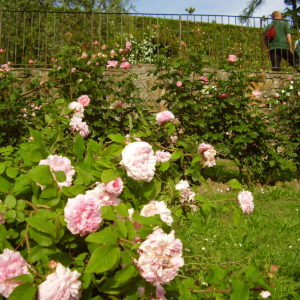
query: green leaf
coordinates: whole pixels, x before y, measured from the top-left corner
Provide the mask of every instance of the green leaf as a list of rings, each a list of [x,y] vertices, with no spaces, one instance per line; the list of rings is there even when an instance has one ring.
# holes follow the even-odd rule
[[[89,262],[86,268],[86,272],[89,273],[102,273],[109,270],[114,268],[118,263],[120,258],[120,249],[115,245],[109,244],[96,248],[92,254]]]
[[[3,163],[0,163],[0,174],[1,174],[5,171],[6,165],[5,167],[5,163],[1,162]]]
[[[118,239],[118,236],[116,232],[110,227],[106,227],[106,228],[98,232],[89,234],[85,240],[90,243],[99,243],[97,244],[105,243],[116,244]]]
[[[33,277],[31,275],[25,274],[21,274],[23,275],[20,275],[10,279],[11,280],[16,281],[20,281],[24,283],[29,282],[27,283],[32,283],[33,281]]]
[[[176,151],[172,153],[171,158],[172,161],[175,161],[182,157],[182,155],[183,155],[181,151]]]
[[[46,234],[38,231],[33,228],[30,228],[29,231],[29,233],[32,239],[40,245],[40,246],[45,247],[49,247],[51,244],[52,246],[53,240]]]
[[[110,134],[109,133],[108,138],[111,140],[118,143],[124,143],[126,139],[127,138],[123,135],[119,134]]]
[[[19,173],[18,169],[14,168],[7,168],[6,171],[7,176],[10,178],[15,178],[18,174]]]
[[[58,190],[55,186],[55,188],[51,187],[47,188],[45,188],[42,192],[40,196],[41,199],[46,199],[55,198],[58,194]]]
[[[33,217],[26,218],[26,222],[31,226],[37,230],[42,232],[47,233],[54,237],[55,237],[55,225],[51,222],[47,221],[45,218],[37,216],[31,216]]]
[[[35,182],[42,185],[48,185],[52,183],[53,181],[53,177],[50,171],[50,169],[48,165],[40,165],[31,169],[28,173],[29,178]]]
[[[103,219],[111,220],[115,220],[115,215],[114,208],[111,206],[104,206],[102,207],[101,208],[101,215]]]
[[[118,227],[119,230],[122,235],[123,238],[126,238],[127,236],[127,228],[123,221],[119,219],[116,219],[116,220]]]
[[[8,299],[9,300],[34,300],[36,297],[36,293],[37,291],[35,287],[30,283],[26,282],[26,283],[20,285],[16,287],[10,295]]]
[[[25,194],[31,191],[31,180],[26,175],[22,175],[17,178],[15,183],[13,189],[14,194],[17,195]]]
[[[236,279],[232,281],[233,292],[231,293],[230,298],[232,300],[248,300],[249,298],[249,288],[241,281],[237,279]]]
[[[13,196],[15,195],[10,194],[8,195],[7,195],[4,202],[6,207],[10,209],[14,208],[16,206],[17,202],[15,197]]]
[[[101,181],[104,183],[114,180],[118,177],[119,177],[119,175],[115,170],[109,169],[108,170],[104,170],[101,176]]]
[[[0,177],[0,192],[2,193],[6,193],[10,190],[11,186],[11,183],[9,181],[2,177]]]
[[[160,164],[159,170],[163,172],[169,169],[170,165],[169,161],[167,161],[162,163],[161,162],[161,166]]]
[[[85,151],[85,144],[83,139],[82,136],[78,135],[77,135],[74,142],[73,147],[73,151],[76,157],[76,158],[81,159],[83,158],[83,155]]]
[[[55,171],[53,172],[55,176],[55,178],[56,178],[58,182],[62,182],[66,181],[66,174],[62,171]]]
[[[242,190],[242,186],[239,182],[239,181],[235,179],[232,179],[230,180],[226,183],[228,186],[234,190]]]

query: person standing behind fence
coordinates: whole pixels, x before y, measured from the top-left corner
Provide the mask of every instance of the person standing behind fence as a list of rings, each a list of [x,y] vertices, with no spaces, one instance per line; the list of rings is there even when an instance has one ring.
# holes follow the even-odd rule
[[[292,39],[291,32],[288,22],[282,20],[282,14],[278,11],[274,11],[272,14],[273,22],[267,26],[264,32],[267,46],[269,51],[269,54],[272,66],[272,71],[280,71],[280,65],[282,59],[286,60],[291,66],[295,67],[296,65],[295,59],[293,53]],[[273,30],[273,34],[269,29],[273,27],[272,32]],[[269,35],[269,37],[266,36]]]

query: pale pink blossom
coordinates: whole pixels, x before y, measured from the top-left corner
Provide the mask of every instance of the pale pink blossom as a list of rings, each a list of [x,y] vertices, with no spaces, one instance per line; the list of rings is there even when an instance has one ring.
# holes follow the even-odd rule
[[[101,48],[103,51],[107,50],[107,47],[104,43]]]
[[[253,96],[257,98],[259,98],[263,95],[262,94],[261,92],[257,90],[253,90],[252,93]]]
[[[81,237],[89,233],[97,231],[102,221],[100,209],[100,203],[97,198],[90,194],[80,194],[73,198],[69,198],[66,205],[64,209],[64,213],[65,219],[67,226],[71,233],[76,234],[80,234]]]
[[[215,156],[217,152],[216,151],[212,145],[204,143],[201,143],[198,148],[198,151],[204,160],[204,161],[203,165],[206,167],[212,167],[216,165]]]
[[[82,59],[87,59],[88,58],[88,54],[85,52],[83,52],[81,56]]]
[[[77,103],[78,102],[83,106],[85,107],[89,105],[90,103],[90,99],[88,95],[83,95],[81,96],[77,99]]]
[[[34,64],[34,60],[33,59],[29,59],[28,62],[30,64]]]
[[[88,124],[87,126],[86,122],[83,122],[81,117],[75,116],[74,115],[70,121],[70,124],[71,130],[78,133],[83,137],[84,137],[88,136],[90,132],[89,131]]]
[[[39,85],[40,83],[40,86],[43,86],[45,82],[44,81],[40,81]]]
[[[117,66],[118,62],[119,61],[113,60],[108,60],[107,63],[106,67],[109,68],[115,68]]]
[[[200,76],[199,80],[203,82],[204,84],[208,84],[209,81],[207,77],[205,76]]]
[[[112,185],[107,186],[105,183],[97,183],[96,187],[92,190],[88,190],[86,193],[87,196],[97,199],[99,203],[100,207],[105,206],[118,206],[121,200],[117,197],[117,193],[121,193],[122,185],[121,183],[117,181],[117,186],[113,187],[112,186]],[[114,191],[113,193],[110,191]]]
[[[131,68],[131,64],[129,62],[125,61],[126,62],[122,62],[120,65],[120,68],[125,69]]]
[[[274,97],[277,98],[281,97],[280,96],[280,94],[278,93],[274,93]]]
[[[58,264],[55,271],[47,276],[45,281],[40,284],[38,290],[38,300],[79,300],[81,295],[80,288],[81,290],[81,282],[77,279],[82,275],[77,271],[72,271],[68,268],[65,267],[59,263]]]
[[[172,112],[168,111],[163,111],[156,114],[156,120],[159,125],[162,125],[168,122],[173,120],[175,118]]]
[[[182,244],[180,240],[175,238],[174,234],[174,230],[167,234],[162,231],[162,229],[157,227],[152,234],[149,235],[145,241],[141,243],[140,247],[138,249],[139,257],[136,263],[142,277],[147,281],[154,285],[166,283],[174,279],[178,272],[179,268],[184,265],[184,261],[182,257]]]
[[[71,166],[71,161],[67,158],[62,156],[54,155],[50,155],[45,159],[41,160],[38,165],[48,165],[52,174],[54,179],[57,183],[60,188],[64,186],[68,187],[72,185],[72,182],[75,171],[72,165]],[[55,176],[54,172],[58,172],[61,171],[65,173],[66,179],[64,182],[58,182],[58,181]]]
[[[227,61],[232,63],[237,61],[237,59],[236,55],[229,55],[227,60],[229,60]]]
[[[170,135],[171,143],[176,143],[178,139],[178,136],[175,135],[175,136],[172,135],[171,137]]]
[[[83,118],[84,114],[84,107],[80,102],[74,101],[70,103],[68,107],[75,112],[75,113],[74,117],[75,116],[79,118]]]
[[[175,189],[180,191],[186,189],[188,189],[190,186],[187,180],[180,180],[180,181],[179,183],[175,185]]]
[[[115,107],[120,107],[121,109],[124,105],[122,101],[121,100],[117,100],[114,104]]]
[[[188,205],[193,211],[195,211],[197,210],[197,206],[193,203],[195,203],[195,200],[194,199],[196,194],[193,191],[190,186],[187,180],[180,180],[180,181],[176,186],[175,184],[175,189],[179,191],[180,195],[180,203]]]
[[[104,184],[105,189],[107,192],[117,196],[122,193],[123,189],[123,182],[121,178],[119,176],[118,178],[112,181],[105,183]]]
[[[271,296],[271,293],[268,291],[262,291],[260,294],[261,298],[265,299]]]
[[[1,48],[0,49],[0,53],[4,53],[5,51],[5,49]]]
[[[74,66],[71,70],[72,73],[76,72],[76,68]]]
[[[176,84],[177,87],[181,87],[182,86],[182,82],[181,81],[177,81]]]
[[[56,60],[56,58],[55,57],[51,57],[51,62],[55,62]]]
[[[253,195],[252,194],[250,191],[243,191],[238,194],[238,201],[241,208],[243,212],[243,213],[248,214],[252,213],[254,209]]]
[[[137,137],[131,136],[128,134],[127,134],[124,136],[128,139],[125,140],[125,144],[129,144],[132,139],[135,141],[139,142],[143,141],[141,139]]]
[[[159,284],[157,284],[156,287],[156,300],[167,300],[167,298],[165,296],[165,291],[163,287]]]
[[[27,139],[30,141],[33,141],[34,139],[35,138],[31,136]]]
[[[153,151],[151,145],[146,142],[134,142],[127,145],[122,152],[122,159],[120,164],[125,167],[128,176],[136,180],[139,180],[149,182],[151,181],[155,173],[156,158]]]
[[[100,43],[96,40],[94,41],[93,42],[94,45],[98,45]]]
[[[127,41],[125,45],[126,49],[130,50],[129,49],[131,48],[132,44],[130,41]]]
[[[0,70],[0,72],[9,72],[10,70],[10,66],[7,62],[6,64],[2,64]]]
[[[161,220],[170,226],[172,225],[173,221],[173,219],[171,215],[171,212],[167,207],[164,201],[157,201],[153,200],[148,203],[149,204],[144,205],[141,211],[140,215],[143,216],[147,217],[156,215],[160,215]]]
[[[166,151],[161,151],[159,150],[155,152],[156,160],[158,162],[162,163],[170,160],[171,156],[171,153]]]
[[[115,56],[116,55],[116,51],[112,49],[110,52],[111,57]]]
[[[98,57],[102,57],[104,55],[100,52],[98,52],[97,55]]]
[[[15,277],[25,274],[30,274],[28,270],[27,264],[19,252],[8,249],[4,249],[3,253],[0,256],[0,295],[4,296],[4,297],[8,298],[15,288],[22,283],[21,281],[9,280]]]
[[[58,263],[56,261],[53,260],[49,261],[50,262],[46,265],[51,269],[55,269],[58,265]]]
[[[91,63],[91,61],[89,61],[88,60],[87,65],[90,65]]]

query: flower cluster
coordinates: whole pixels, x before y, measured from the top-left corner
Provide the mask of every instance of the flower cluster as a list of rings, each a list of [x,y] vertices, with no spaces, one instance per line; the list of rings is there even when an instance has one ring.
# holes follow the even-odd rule
[[[252,194],[250,191],[243,191],[238,194],[238,201],[241,208],[243,212],[243,213],[248,214],[252,213],[254,209],[253,195]]]
[[[228,55],[228,60],[227,58],[228,62],[233,63],[237,61],[237,56],[235,55]]]
[[[11,62],[8,62],[5,64],[0,65],[0,72],[9,72],[10,70],[10,68]]]
[[[168,111],[163,111],[156,114],[156,120],[159,125],[162,125],[169,122],[170,121],[171,121],[175,118],[172,112]]]
[[[68,268],[65,267],[59,263],[58,263],[55,271],[46,277],[46,280],[39,285],[38,296],[38,300],[79,300],[81,295],[80,291],[81,287],[81,282],[77,279],[82,275],[76,271],[72,271]]]
[[[182,204],[186,204],[194,211],[196,211],[197,207],[194,203],[196,202],[194,200],[195,194],[190,187],[188,181],[184,180],[180,180],[180,182],[174,188],[180,192],[180,201]]]
[[[155,152],[156,160],[158,162],[162,163],[167,161],[170,160],[171,156],[171,153],[166,151],[161,151],[159,150]]]
[[[184,261],[182,257],[182,244],[180,240],[175,238],[174,234],[174,230],[167,234],[163,232],[161,228],[156,228],[153,233],[149,235],[145,241],[141,243],[140,247],[138,249],[139,257],[136,263],[141,275],[147,281],[154,285],[163,284],[168,282],[172,280],[177,275],[179,268],[184,265]]]
[[[157,215],[157,214],[160,215],[161,220],[170,226],[172,225],[173,221],[173,219],[171,215],[171,212],[167,207],[164,201],[153,201],[155,200],[151,201],[143,207],[140,214],[143,216],[147,217]]]
[[[69,108],[73,110],[74,114],[70,121],[70,126],[72,131],[79,133],[81,136],[85,137],[89,134],[89,130],[88,126],[85,122],[81,121],[84,116],[84,107],[88,106],[90,102],[90,98],[86,95],[82,95],[76,100],[78,101],[74,101],[69,104]]]
[[[21,281],[9,280],[15,277],[25,274],[29,274],[26,262],[20,254],[19,252],[13,251],[9,249],[4,249],[3,253],[0,256],[0,295],[8,298],[9,296],[16,287],[22,283]]]
[[[72,165],[71,166],[71,161],[67,158],[62,156],[54,155],[49,155],[47,159],[44,159],[39,162],[39,165],[48,165],[52,174],[54,179],[57,183],[60,188],[64,186],[68,187],[72,185],[72,182],[75,171]],[[61,171],[65,173],[66,179],[64,182],[58,182],[58,180],[57,180],[54,172],[58,172]]]
[[[212,167],[216,165],[215,157],[216,153],[216,151],[213,146],[209,144],[201,143],[198,148],[198,151],[201,156],[204,160],[204,166],[207,167]]]
[[[149,182],[151,181],[155,173],[156,156],[155,156],[151,145],[146,142],[134,142],[127,145],[122,152],[122,159],[120,164],[125,167],[128,176],[136,180],[144,181]]]
[[[86,191],[86,193],[77,195],[75,198],[69,198],[64,211],[65,220],[67,224],[68,229],[74,234],[80,234],[81,237],[89,233],[97,231],[102,221],[100,208],[103,206],[114,206],[118,205],[121,201],[116,197],[123,191],[123,183],[120,177],[115,180],[105,183],[98,183],[96,187],[92,190]]]

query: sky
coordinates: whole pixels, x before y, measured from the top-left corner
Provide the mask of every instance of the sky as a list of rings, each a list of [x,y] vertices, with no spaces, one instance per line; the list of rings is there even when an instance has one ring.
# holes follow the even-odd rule
[[[211,15],[224,15],[239,16],[250,0],[133,0],[132,2],[135,7],[137,13],[165,13],[184,14],[186,13],[185,9],[191,7],[196,8],[194,14]],[[266,16],[267,17],[275,10],[283,11],[285,7],[283,0],[265,0],[263,5],[258,9],[255,12],[253,16],[256,17]]]

